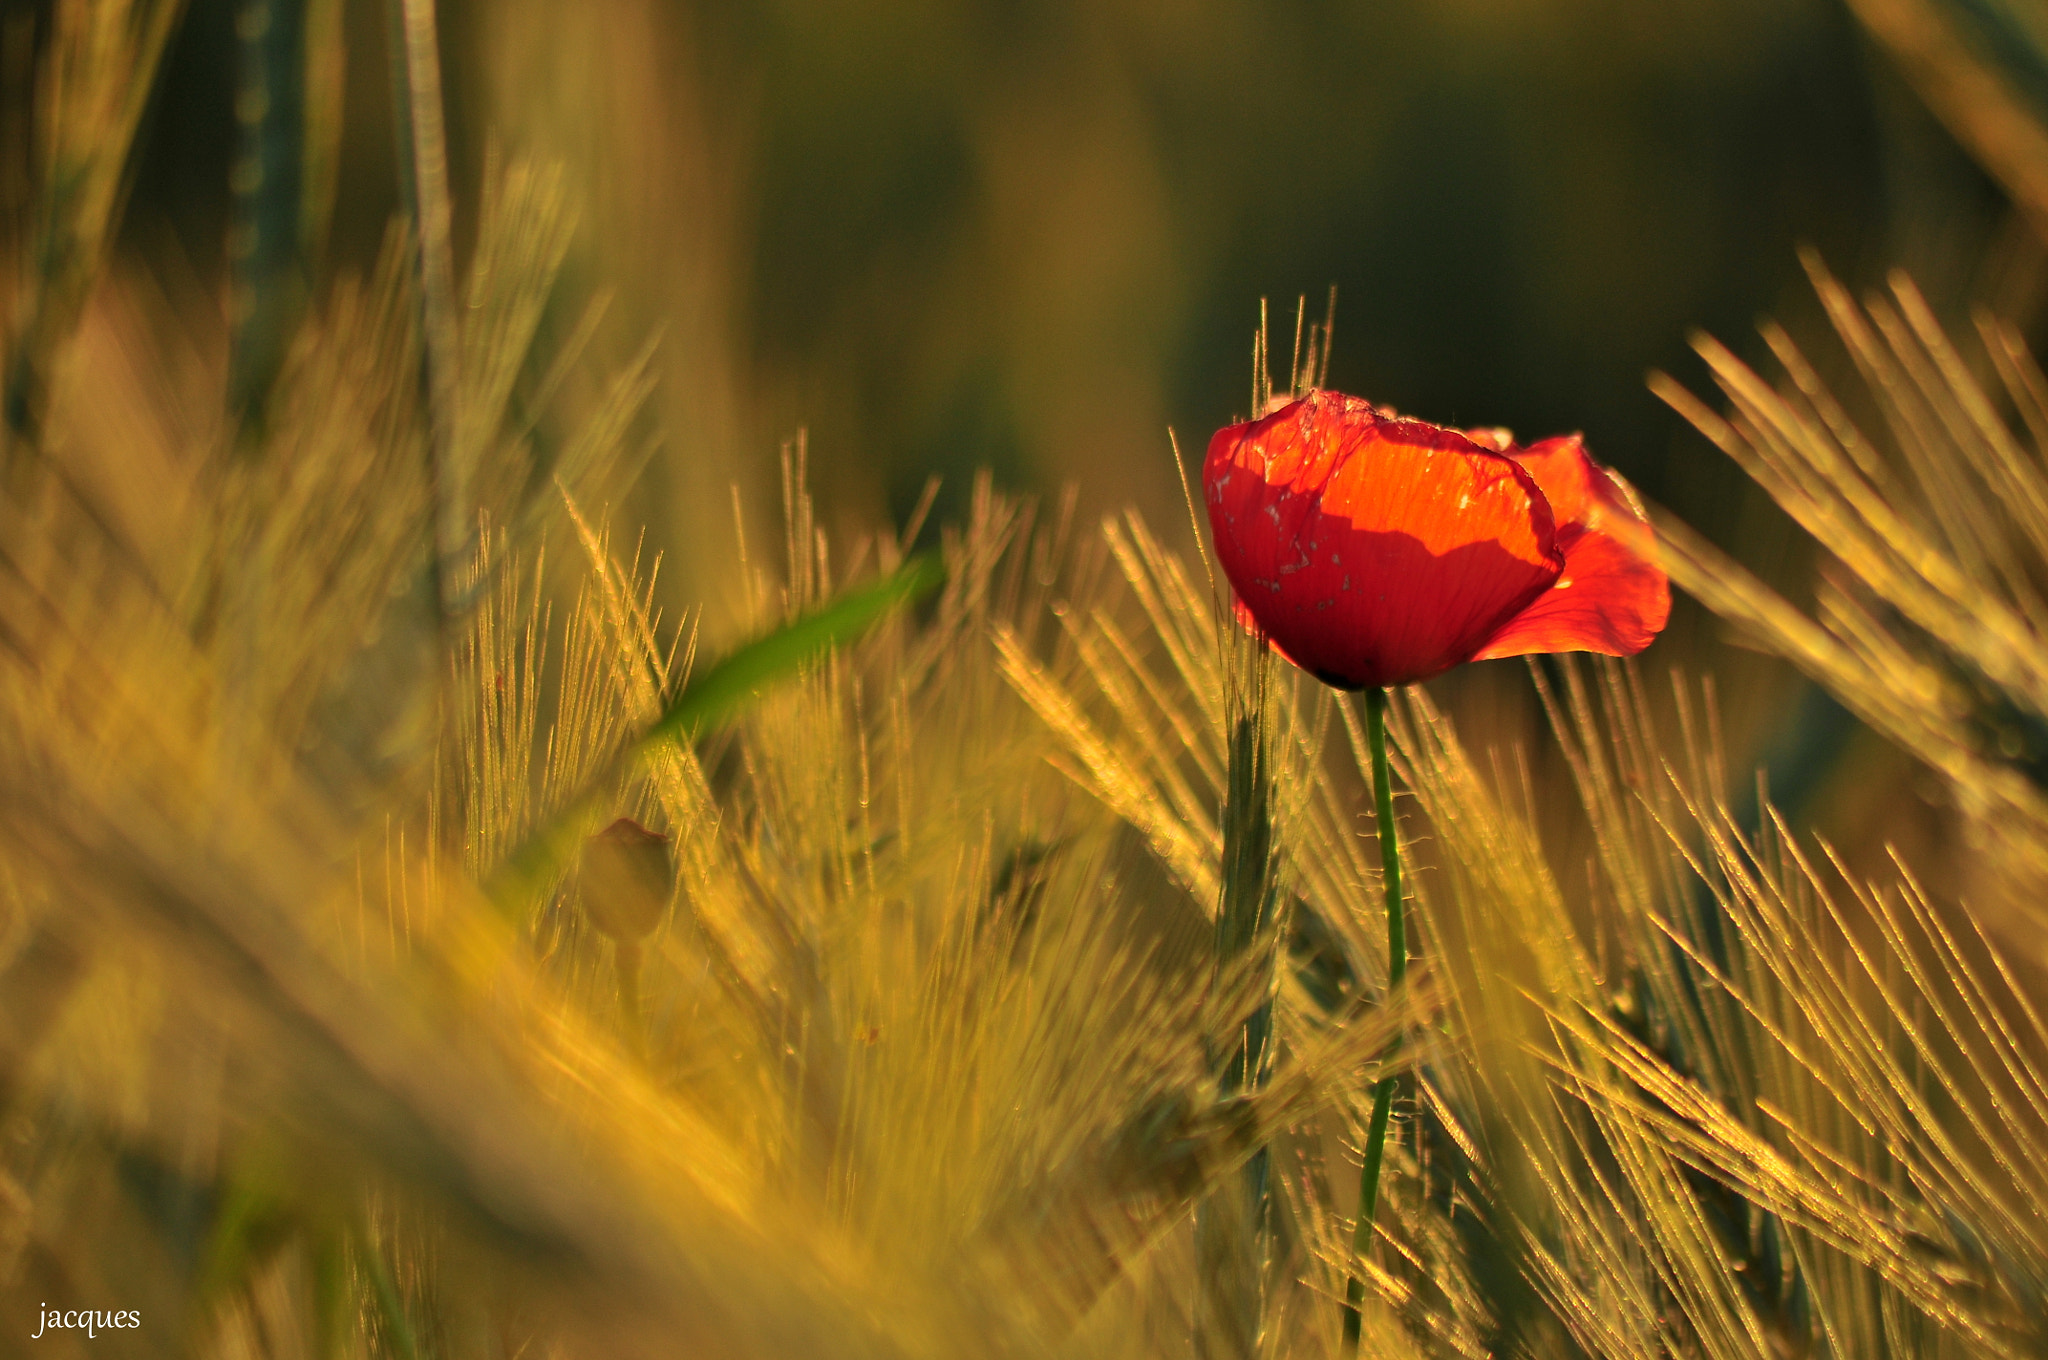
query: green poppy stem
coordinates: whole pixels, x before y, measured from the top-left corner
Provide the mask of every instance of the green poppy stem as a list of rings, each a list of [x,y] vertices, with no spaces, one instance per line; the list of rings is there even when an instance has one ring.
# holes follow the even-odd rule
[[[1388,998],[1402,985],[1407,965],[1407,947],[1398,841],[1393,813],[1391,783],[1385,732],[1386,690],[1376,687],[1366,691],[1366,723],[1388,924]],[[1390,1076],[1377,1083],[1364,1148],[1358,1211],[1353,1240],[1354,1255],[1363,1256],[1372,1242],[1385,1143],[1398,1081]],[[1354,1275],[1347,1280],[1343,1320],[1344,1353],[1356,1354],[1362,1327],[1363,1278]]]

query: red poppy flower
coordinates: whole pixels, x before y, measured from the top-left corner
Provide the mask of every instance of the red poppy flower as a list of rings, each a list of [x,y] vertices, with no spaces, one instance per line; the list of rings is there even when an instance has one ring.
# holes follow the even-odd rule
[[[1573,650],[1628,656],[1643,650],[1668,619],[1669,595],[1665,573],[1623,546],[1647,532],[1646,518],[1617,477],[1590,460],[1576,434],[1518,449],[1505,430],[1458,431],[1404,418],[1342,393],[1314,391],[1264,418],[1218,431],[1210,443],[1202,476],[1218,558],[1236,593],[1239,611],[1296,664],[1341,689],[1421,681],[1468,660]]]

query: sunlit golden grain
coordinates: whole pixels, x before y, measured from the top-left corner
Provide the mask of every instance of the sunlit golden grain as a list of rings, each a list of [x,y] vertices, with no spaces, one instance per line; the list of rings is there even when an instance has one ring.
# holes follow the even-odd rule
[[[1785,332],[1767,329],[1781,383],[1700,341],[1727,411],[1656,381],[1829,555],[1817,608],[1790,603],[1678,523],[1659,526],[1674,578],[1944,777],[1982,864],[1966,901],[1939,898],[1901,855],[1875,878],[1768,808],[1738,813],[1712,685],[1644,664],[1545,662],[1528,669],[1563,776],[1539,785],[1529,751],[1475,749],[1428,691],[1397,698],[1391,720],[1418,967],[1389,988],[1361,713],[1237,631],[1211,577],[1133,512],[1080,528],[1072,494],[1048,506],[975,483],[963,522],[942,527],[943,591],[876,607],[871,627],[787,656],[715,721],[663,724],[728,654],[698,638],[707,609],[766,641],[906,569],[919,526],[836,539],[810,496],[805,440],[783,450],[779,544],[744,546],[723,599],[665,616],[656,555],[619,507],[653,448],[654,339],[600,344],[605,306],[570,281],[583,171],[494,153],[466,274],[424,309],[415,231],[395,227],[377,264],[312,304],[255,416],[228,412],[232,342],[105,259],[141,98],[175,5],[58,4],[42,108],[42,218],[17,253],[0,567],[0,1335],[21,1350],[44,1309],[139,1308],[146,1326],[100,1339],[110,1353],[220,1356],[1322,1356],[1339,1354],[1346,1281],[1364,1282],[1367,1354],[1472,1356],[2037,1355],[2048,1345],[2048,1035],[2029,947],[2048,875],[2048,385],[2014,329],[1987,317],[1965,349],[1906,277],[1861,302],[1815,265],[1815,285],[1864,390],[1837,396]],[[1355,1250],[1359,1145],[1378,1081],[1405,1085],[1369,1247]],[[1323,380],[1331,327],[1298,322],[1287,392]],[[640,852],[623,873],[586,835],[624,819]],[[1264,327],[1254,347],[1254,409],[1274,398]],[[1585,831],[1576,864],[1540,830],[1563,818]]]

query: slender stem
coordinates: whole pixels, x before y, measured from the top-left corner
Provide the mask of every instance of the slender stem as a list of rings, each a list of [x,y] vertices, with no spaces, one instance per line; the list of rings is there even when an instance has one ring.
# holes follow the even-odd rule
[[[1383,874],[1384,896],[1388,922],[1389,973],[1388,984],[1389,994],[1404,981],[1408,959],[1399,846],[1393,809],[1390,772],[1385,733],[1386,690],[1374,689],[1367,695],[1367,722],[1369,751],[1373,769],[1374,797]]]
[[[239,66],[235,113],[239,131],[237,158],[229,175],[235,215],[228,242],[230,319],[229,402],[236,417],[259,416],[281,366],[306,295],[306,262],[302,253],[306,43],[306,0],[242,0],[236,15]]]
[[[1265,656],[1253,660],[1254,669],[1231,730],[1223,821],[1222,889],[1215,934],[1215,980],[1235,993],[1248,963],[1261,1000],[1247,1016],[1207,1039],[1221,1100],[1229,1102],[1252,1096],[1265,1086],[1272,1058],[1271,982],[1280,938],[1273,924],[1280,904],[1273,816],[1273,785],[1264,736]],[[1214,1186],[1197,1209],[1195,1239],[1199,1290],[1194,1341],[1197,1360],[1254,1360],[1263,1352],[1265,1279],[1271,1250],[1271,1161],[1268,1147],[1255,1147],[1237,1175]]]
[[[1366,721],[1388,925],[1388,997],[1392,996],[1404,979],[1408,961],[1398,841],[1393,813],[1391,783],[1385,732],[1386,690],[1374,687],[1366,692]],[[1376,1085],[1363,1156],[1358,1213],[1353,1238],[1354,1253],[1362,1257],[1372,1242],[1386,1136],[1398,1080],[1388,1077]],[[1355,1353],[1360,1337],[1364,1281],[1355,1275],[1348,1279],[1343,1319],[1345,1353]]]
[[[400,177],[415,233],[434,490],[436,569],[444,619],[460,610],[463,594],[457,580],[469,557],[476,512],[469,502],[467,449],[460,446],[465,431],[460,418],[459,332],[452,246],[452,216],[435,0],[387,0],[393,36],[393,67],[400,124]]]
[[[7,354],[0,383],[0,494],[25,497],[38,483],[55,351],[77,327],[121,222],[133,180],[139,132],[162,97],[165,52],[188,6],[180,0],[128,5],[125,24],[97,6],[56,6],[54,29],[47,29],[51,72],[66,72],[47,83],[50,144],[42,147],[48,162],[40,172],[32,242],[25,247],[24,262],[32,267],[17,324],[6,330]],[[105,46],[116,30],[126,34]]]
[[[614,944],[615,964],[624,1033],[629,1049],[638,1055],[645,1057],[645,1032],[642,1014],[641,991],[642,953],[639,944],[621,940]]]

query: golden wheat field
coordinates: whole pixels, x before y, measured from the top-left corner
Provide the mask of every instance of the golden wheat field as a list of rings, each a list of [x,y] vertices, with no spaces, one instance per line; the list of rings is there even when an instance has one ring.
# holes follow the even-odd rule
[[[42,0],[0,16],[0,1355],[391,1360],[833,1357],[2022,1357],[2048,1355],[2048,457],[2048,20],[2023,0],[1444,1],[1427,5],[661,4],[653,0]],[[1238,624],[1201,501],[1208,430],[1369,372],[1426,418],[1578,425],[1652,503],[1630,550],[1668,571],[1679,613],[1642,655],[1498,659],[1383,693],[1324,686]],[[1651,184],[1653,90],[1577,141],[1573,99],[1646,81],[1770,123],[1752,56],[1813,49],[1878,91],[1888,189],[1859,199],[1857,151],[1799,191],[1705,153],[1631,237],[1607,234],[1598,183]],[[1538,173],[1428,189],[1507,213],[1526,270],[1502,286],[1558,331],[1484,312],[1491,351],[1395,267],[1328,301],[1318,214],[1357,211],[1459,280],[1490,258],[1484,221],[1400,218],[1404,175],[1486,142],[1453,108],[1536,127]],[[1724,171],[1789,226],[1706,273]],[[1458,103],[1522,59],[1570,74],[1542,107]],[[1542,234],[1565,199],[1586,204],[1588,238]],[[1385,80],[1361,90],[1348,45],[1374,42]],[[1841,93],[1791,66],[1815,108]]]

